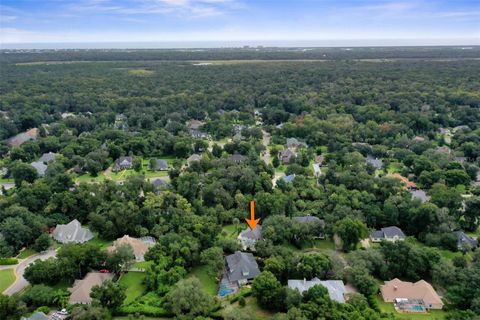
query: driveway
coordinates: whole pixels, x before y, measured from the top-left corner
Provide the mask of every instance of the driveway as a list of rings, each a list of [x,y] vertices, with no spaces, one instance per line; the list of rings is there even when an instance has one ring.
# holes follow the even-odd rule
[[[45,260],[51,257],[56,257],[56,251],[52,249],[45,252],[33,255],[21,261],[18,265],[14,266],[14,270],[16,278],[15,282],[8,288],[2,293],[10,296],[17,293],[21,291],[29,284],[27,280],[23,277],[26,268],[37,259]]]
[[[269,133],[264,130],[262,130],[262,135],[263,133],[262,139],[262,143],[265,147],[265,149],[262,153],[262,158],[267,165],[271,164],[270,153],[268,149],[268,145],[270,144],[271,137]]]

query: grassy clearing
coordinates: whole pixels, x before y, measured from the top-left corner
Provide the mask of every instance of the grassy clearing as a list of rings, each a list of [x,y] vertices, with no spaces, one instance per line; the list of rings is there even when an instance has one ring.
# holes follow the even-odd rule
[[[222,231],[220,234],[221,239],[222,238],[225,238],[236,239],[241,229],[242,224],[237,225],[235,224],[231,224],[229,225],[223,226]]]
[[[190,272],[189,277],[195,276],[195,277],[199,279],[205,292],[213,296],[215,296],[217,292],[217,283],[216,279],[208,274],[208,267],[204,265],[202,266],[198,266],[196,267]]]
[[[6,269],[0,270],[0,293],[1,293],[13,284],[16,278],[14,274],[14,272],[13,268],[10,268]]]
[[[302,247],[302,249],[315,249],[324,250],[335,251],[335,246],[334,242],[330,239],[327,239],[323,240],[315,240],[312,242],[303,244]]]
[[[126,287],[126,297],[123,304],[128,304],[134,301],[143,294],[145,290],[145,286],[143,283],[145,276],[145,274],[141,272],[130,272],[123,274],[118,281]]]
[[[243,307],[240,306],[238,302],[233,304],[229,305],[224,309],[223,314],[247,314],[251,315],[256,319],[271,319],[274,313],[263,309],[259,306],[256,298],[252,297],[248,297],[245,299],[247,304]]]
[[[458,256],[462,256],[464,254],[461,252],[454,252],[449,250],[433,247],[439,252],[441,256],[447,259],[453,259],[453,258]],[[407,241],[411,244],[422,248],[427,247],[429,247],[420,242],[416,239],[412,237],[407,237]],[[465,258],[470,259],[470,255],[468,253]]]
[[[25,248],[20,252],[16,258],[19,259],[25,259],[37,253],[35,250],[29,248]]]
[[[425,314],[417,314],[419,315],[411,314],[405,314],[399,313],[394,309],[393,303],[388,303],[383,301],[383,299],[379,296],[376,297],[381,311],[385,313],[390,313],[394,314],[395,318],[398,319],[421,320],[441,320],[445,318],[445,312],[441,310],[432,310]]]
[[[151,70],[145,69],[132,69],[127,72],[131,75],[144,77],[146,76],[150,76],[154,74],[155,72]]]
[[[397,162],[391,162],[387,170],[388,174],[397,173],[395,172],[400,172],[403,165]]]
[[[14,183],[14,179],[12,178],[0,178],[0,183]]]

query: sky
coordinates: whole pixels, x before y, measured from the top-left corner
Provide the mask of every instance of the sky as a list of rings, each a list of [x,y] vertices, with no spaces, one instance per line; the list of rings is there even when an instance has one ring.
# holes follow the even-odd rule
[[[160,42],[187,46],[199,42],[229,44],[300,44],[304,46],[329,45],[431,45],[435,44],[480,45],[480,0],[184,0],[0,0],[0,47],[21,46],[26,44],[57,43],[71,44],[86,43],[145,43]]]

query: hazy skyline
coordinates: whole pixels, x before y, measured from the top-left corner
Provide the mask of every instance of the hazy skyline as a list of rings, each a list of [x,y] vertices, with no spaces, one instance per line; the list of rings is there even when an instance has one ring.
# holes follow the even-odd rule
[[[173,47],[192,47],[200,43],[210,43],[214,46],[267,45],[339,46],[372,45],[480,45],[480,1],[436,1],[406,0],[402,1],[356,0],[345,1],[323,0],[271,1],[227,0],[45,0],[2,0],[0,7],[0,41],[3,47],[26,47],[34,42],[38,48],[50,43],[64,43],[64,47],[82,47],[81,43],[119,43],[133,42],[141,44],[151,42],[169,44]]]

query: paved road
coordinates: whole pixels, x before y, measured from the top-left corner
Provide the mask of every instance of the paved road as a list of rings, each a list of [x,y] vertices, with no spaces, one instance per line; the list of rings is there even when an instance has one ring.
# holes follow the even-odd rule
[[[43,253],[36,254],[25,259],[21,261],[18,265],[13,268],[15,268],[16,280],[11,286],[4,291],[4,294],[11,296],[12,295],[19,292],[25,288],[29,284],[27,280],[23,276],[25,270],[28,265],[39,259],[45,260],[51,257],[56,257],[56,250],[51,249]]]

